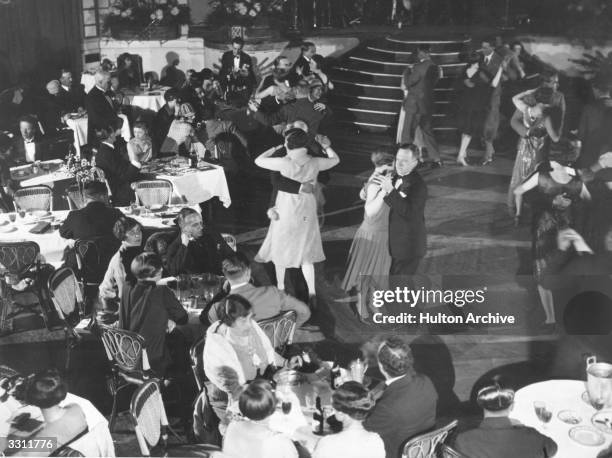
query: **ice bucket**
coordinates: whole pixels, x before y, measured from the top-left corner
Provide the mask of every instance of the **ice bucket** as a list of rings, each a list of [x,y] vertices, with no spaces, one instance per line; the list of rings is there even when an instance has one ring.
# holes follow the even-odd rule
[[[587,390],[589,399],[593,405],[598,404],[607,407],[612,407],[612,364],[600,362],[599,363],[594,355],[586,359],[587,385]]]

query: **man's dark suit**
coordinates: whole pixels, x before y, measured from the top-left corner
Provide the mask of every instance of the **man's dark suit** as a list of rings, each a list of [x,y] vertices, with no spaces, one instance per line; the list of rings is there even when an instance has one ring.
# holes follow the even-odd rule
[[[88,116],[88,143],[95,143],[95,128],[105,128],[117,121],[117,116],[112,98],[109,94],[104,92],[95,85],[89,92],[86,97],[86,108]]]
[[[291,73],[296,74],[297,74],[297,69],[301,67],[302,71],[301,75],[304,76],[308,76],[312,73],[310,67],[310,61],[306,59],[303,55],[300,55],[296,60],[291,70]]]
[[[596,163],[600,155],[605,152],[604,148],[611,146],[610,141],[612,138],[611,128],[612,124],[612,100],[609,96],[605,98],[601,98],[585,106],[582,112],[579,125],[578,136],[582,142],[582,147],[577,164],[579,168],[586,168],[591,166]]]
[[[401,133],[400,143],[413,143],[417,126],[421,128],[424,144],[427,149],[429,160],[440,161],[439,149],[432,130],[432,118],[434,110],[434,89],[440,77],[440,68],[429,59],[425,59],[414,65],[411,71],[407,69],[403,76],[404,85],[409,94],[404,98],[403,106],[405,115]]]
[[[501,97],[501,78],[500,81],[491,93],[491,97],[484,126],[483,135],[485,141],[492,142],[496,138],[499,125],[499,121]],[[482,58],[479,65],[480,69],[480,76],[486,84],[491,85],[503,63],[502,57],[493,51],[489,58],[485,57]]]
[[[241,51],[239,65],[241,70],[247,65],[248,75],[245,77],[239,76],[235,84],[238,86],[245,85],[250,95],[256,83],[256,78],[254,72],[251,57],[247,54]],[[227,87],[228,83],[234,69],[234,55],[232,51],[227,51],[222,55],[221,62],[221,67],[219,75],[219,79],[220,83],[224,89]]]
[[[485,418],[478,428],[459,434],[455,442],[455,448],[464,455],[473,458],[506,458],[523,457],[538,458],[553,457],[557,450],[557,444],[550,438],[541,434],[535,429],[513,421],[507,417],[499,417],[497,418]]]
[[[426,376],[418,374],[414,376],[407,375],[393,382],[385,388],[382,395],[364,423],[365,429],[379,434],[383,440],[385,446],[386,458],[398,458],[403,444],[409,439],[432,428],[435,424],[436,414],[437,394],[431,380]]]
[[[84,89],[82,85],[76,85],[71,87],[67,90],[62,86],[60,86],[60,90],[58,96],[61,100],[64,108],[67,112],[71,112],[75,111],[80,107],[85,108],[85,99],[86,95]]]
[[[156,114],[153,120],[151,135],[154,147],[154,151],[158,152],[168,133],[171,124],[175,117],[174,114],[174,109],[170,108],[166,102]]]
[[[205,227],[201,237],[190,242],[186,248],[183,244],[180,235],[168,246],[166,267],[169,275],[211,273],[218,275],[222,275],[221,262],[226,258],[234,254],[233,250],[229,247],[219,232],[207,226]]]
[[[318,102],[313,102],[308,98],[299,98],[293,102],[283,105],[277,112],[267,115],[259,111],[252,114],[254,118],[263,124],[268,125],[275,125],[283,123],[291,123],[298,120],[303,121],[308,125],[308,135],[313,138],[318,134],[321,123],[325,122],[331,116],[331,112],[328,107],[324,110],[315,110],[314,106]]]
[[[132,200],[134,194],[131,188],[131,183],[140,180],[140,170],[129,162],[128,157],[105,143],[99,145],[95,158],[97,167],[103,170],[108,181],[111,191],[114,206],[128,206]]]
[[[59,96],[55,96],[47,93],[40,101],[40,106],[38,110],[38,115],[43,129],[46,135],[53,134],[64,127],[61,119],[66,113],[70,112],[70,109],[66,107],[64,103]]]
[[[35,145],[35,161],[40,161],[48,159],[49,151],[49,146],[42,134],[36,132],[32,141]],[[25,141],[21,135],[17,135],[13,141],[13,144],[11,157],[15,163],[26,163],[26,148]]]
[[[60,236],[67,239],[91,239],[101,237],[112,237],[114,224],[123,214],[119,209],[111,207],[102,202],[95,201],[89,203],[83,208],[69,212],[66,219],[59,230]]]
[[[425,205],[427,197],[427,187],[421,176],[415,170],[402,178],[402,183],[399,188],[392,191],[383,199],[390,208],[389,221],[389,247],[392,260],[390,275],[411,275],[416,272],[419,262],[426,252],[426,233],[424,215]],[[397,178],[393,184],[397,187]]]

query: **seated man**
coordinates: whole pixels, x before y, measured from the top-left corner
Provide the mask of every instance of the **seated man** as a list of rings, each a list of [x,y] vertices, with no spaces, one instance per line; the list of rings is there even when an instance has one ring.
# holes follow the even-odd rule
[[[257,287],[250,283],[251,273],[248,259],[241,253],[235,253],[222,261],[222,271],[230,285],[229,294],[237,294],[248,300],[253,307],[254,319],[258,321],[276,316],[286,311],[293,310],[297,313],[297,326],[301,327],[310,317],[309,307],[304,303],[280,290],[275,286],[263,286]],[[210,324],[220,319],[219,312],[219,307],[223,307],[225,302],[216,302],[209,312],[208,317]]]
[[[550,438],[541,434],[536,430],[508,417],[513,406],[514,396],[514,391],[510,389],[502,389],[497,383],[483,388],[478,392],[477,399],[478,405],[484,410],[484,418],[479,427],[459,434],[455,442],[455,448],[464,455],[473,458],[484,458],[493,457],[497,458],[524,457],[542,458],[554,456],[557,450],[557,444]]]
[[[85,103],[85,92],[82,84],[73,85],[73,77],[71,71],[63,69],[60,76],[59,81],[61,84],[59,95],[62,100],[65,107],[68,112],[84,111]]]
[[[123,121],[121,118],[117,118],[113,125],[110,125],[105,128],[95,128],[96,138],[99,142],[99,146],[95,155],[96,164],[103,171],[108,182],[112,195],[114,206],[125,206],[130,205],[134,195],[131,186],[132,183],[141,179],[140,169],[130,162],[126,154],[123,154],[115,149],[115,142],[121,131]]]
[[[68,239],[90,239],[100,237],[106,237],[113,238],[113,228],[117,220],[124,215],[119,209],[110,206],[108,192],[106,185],[102,182],[94,181],[85,184],[83,191],[86,204],[84,208],[70,211],[59,230],[61,237]]]
[[[171,88],[164,93],[164,97],[165,103],[156,114],[153,120],[152,129],[151,128],[154,151],[155,152],[159,151],[168,133],[170,126],[175,118],[179,102],[179,94],[177,89]]]
[[[229,247],[221,235],[209,226],[204,226],[202,216],[195,210],[191,208],[182,208],[177,218],[180,229],[180,236],[173,241],[168,248],[166,267],[169,275],[210,273],[222,276],[221,261],[234,254],[233,250]]]
[[[43,136],[38,129],[38,123],[34,117],[26,115],[19,119],[19,127],[20,135],[14,137],[12,152],[12,160],[16,163],[31,163],[37,161],[45,160],[48,153],[48,145],[44,140]]]
[[[377,356],[379,368],[386,380],[386,386],[382,395],[365,421],[364,426],[366,430],[378,433],[383,440],[387,458],[394,458],[400,455],[400,449],[407,440],[426,431],[434,426],[436,417],[436,407],[438,396],[431,381],[427,376],[419,374],[414,370],[412,353],[408,343],[401,338],[393,336],[387,339],[380,345]]]
[[[39,118],[41,121],[42,127],[47,135],[56,133],[65,127],[64,123],[65,119],[65,115],[69,112],[69,108],[65,104],[65,103],[60,96],[60,82],[56,80],[51,80],[46,86],[47,94],[44,95],[40,102],[41,102],[38,112]]]

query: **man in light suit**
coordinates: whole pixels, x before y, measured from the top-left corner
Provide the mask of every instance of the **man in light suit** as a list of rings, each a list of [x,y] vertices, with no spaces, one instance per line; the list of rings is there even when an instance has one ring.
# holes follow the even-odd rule
[[[434,110],[434,88],[441,76],[441,70],[431,59],[429,45],[418,45],[417,52],[418,62],[411,68],[407,68],[403,75],[401,87],[405,95],[398,129],[397,144],[415,143],[415,130],[420,126],[424,145],[427,149],[429,163],[430,161],[433,168],[441,165],[439,149],[432,130],[432,118]]]
[[[396,157],[395,168],[396,175],[378,175],[373,178],[373,182],[380,185],[385,194],[384,201],[390,208],[389,219],[389,247],[392,260],[390,275],[414,275],[422,258],[426,252],[426,234],[424,216],[425,205],[427,197],[427,188],[425,182],[416,170],[419,160],[418,148],[412,144],[400,145]]]
[[[436,408],[438,396],[433,384],[427,376],[417,373],[413,367],[414,360],[409,344],[400,337],[394,336],[384,341],[379,347],[377,355],[379,369],[385,378],[385,388],[372,411],[364,422],[365,429],[379,434],[383,440],[385,446],[386,458],[397,458],[404,443],[411,438],[426,431],[434,426],[436,417]]]
[[[230,294],[236,294],[242,296],[252,304],[254,313],[254,319],[259,320],[271,318],[289,310],[295,311],[297,315],[297,326],[301,327],[310,317],[311,313],[307,305],[274,286],[264,286],[256,287],[250,283],[251,273],[248,260],[242,253],[236,253],[222,261],[222,271],[230,285]],[[223,312],[224,300],[214,304],[208,314],[208,319],[211,324],[221,318]]]

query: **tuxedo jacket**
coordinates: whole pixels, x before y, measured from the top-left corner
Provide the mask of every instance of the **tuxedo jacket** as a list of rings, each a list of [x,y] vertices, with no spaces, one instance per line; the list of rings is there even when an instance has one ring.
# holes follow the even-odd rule
[[[61,237],[68,239],[92,239],[102,237],[111,239],[113,235],[113,228],[116,221],[123,216],[122,212],[118,209],[101,202],[89,202],[84,208],[76,210],[70,211],[59,230]]]
[[[110,126],[117,118],[115,107],[111,95],[102,91],[95,85],[89,92],[86,97],[86,108],[88,115],[88,142],[91,143],[95,140],[95,128],[100,128]]]
[[[96,166],[103,170],[111,191],[114,206],[128,206],[132,200],[133,194],[131,187],[131,183],[140,180],[140,172],[138,168],[131,164],[126,155],[104,143],[99,145],[95,156]]]
[[[17,135],[13,141],[12,153],[11,158],[15,163],[26,163],[26,151],[25,142],[21,135]],[[35,153],[35,160],[40,161],[48,159],[49,151],[49,146],[42,134],[38,132],[34,135]]]
[[[424,375],[417,374],[413,376],[407,375],[393,382],[385,388],[382,395],[378,400],[364,423],[365,429],[379,434],[383,440],[385,446],[386,458],[399,458],[400,450],[404,443],[411,438],[428,430],[434,426],[436,418],[437,393],[430,379]]]
[[[296,60],[292,68],[291,73],[296,74],[297,74],[297,68],[302,68],[302,76],[308,76],[312,73],[310,69],[310,64],[308,60],[302,55],[300,55]]]
[[[408,91],[406,102],[415,105],[419,113],[425,115],[434,113],[434,88],[438,81],[440,76],[440,70],[438,66],[429,59],[416,63],[411,69],[407,69],[404,73],[403,78],[404,85]]]
[[[423,179],[415,170],[403,178],[400,188],[392,191],[384,198],[384,202],[390,207],[389,220],[389,250],[392,258],[399,260],[408,260],[423,257],[426,252],[426,233],[424,213],[427,196],[427,188]]]
[[[486,84],[490,85],[495,78],[499,70],[503,63],[503,59],[497,52],[493,52],[490,59],[488,65],[486,62],[486,58],[483,56],[480,61],[479,67],[481,71],[479,73],[481,78]],[[500,82],[495,89],[498,91],[501,91],[501,78]]]
[[[228,76],[231,75],[234,67],[234,56],[232,51],[227,51],[222,55],[221,62],[221,68],[219,76],[220,82],[223,86],[226,86],[228,82]],[[247,54],[241,51],[240,54],[240,66],[241,70],[245,65],[248,65],[248,76],[246,77],[245,84],[252,89],[256,85],[256,80],[251,57]]]
[[[85,92],[83,87],[81,84],[70,87],[68,91],[61,86],[58,96],[60,98],[63,108],[67,112],[72,112],[76,111],[80,107],[85,108]]]

